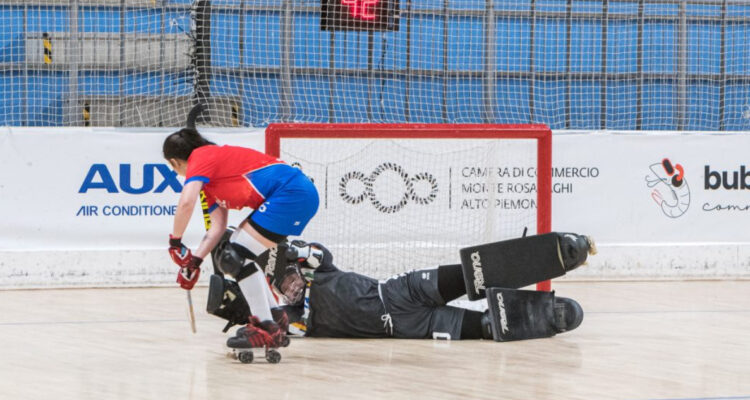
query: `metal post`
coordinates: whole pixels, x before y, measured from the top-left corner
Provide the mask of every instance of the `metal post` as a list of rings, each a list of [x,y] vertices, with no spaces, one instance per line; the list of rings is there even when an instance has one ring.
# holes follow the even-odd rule
[[[449,29],[449,15],[448,10],[449,4],[449,0],[443,0],[443,11],[442,15],[443,19],[443,30],[442,34],[443,54],[442,60],[443,66],[442,93],[441,110],[441,122],[450,122],[447,118],[447,103],[448,89],[447,91],[449,76],[449,59],[448,55],[449,49],[448,43],[449,37],[448,33]]]
[[[412,36],[411,31],[413,15],[412,12],[412,0],[407,0],[407,7],[406,38],[406,72],[404,76],[404,88],[405,92],[404,103],[404,109],[405,122],[410,122],[411,118],[410,105],[410,88],[412,72],[411,71],[411,46]]]
[[[495,46],[496,30],[496,21],[494,9],[494,0],[486,0],[485,37],[485,55],[484,66],[485,70],[484,89],[484,123],[491,123],[496,120],[494,107],[496,103],[495,95],[496,75],[496,50]]]
[[[240,104],[236,104],[233,100],[231,103],[232,111],[233,113],[236,106],[239,111],[243,113],[237,115],[237,126],[247,125],[248,121],[245,121],[245,107],[243,107],[242,103],[246,97],[246,86],[245,82],[247,79],[244,67],[246,25],[245,20],[247,11],[246,7],[247,5],[245,0],[242,0],[241,3],[239,15],[239,34],[238,47],[239,65],[238,72],[239,70],[240,100]],[[233,126],[234,121],[230,121]]]
[[[121,127],[125,125],[124,116],[125,115],[123,103],[125,98],[124,91],[124,82],[126,78],[125,62],[126,58],[125,44],[127,39],[125,33],[125,21],[126,17],[125,12],[126,5],[124,0],[120,0],[119,31],[120,46],[119,49],[119,62],[118,85],[118,111],[117,126]],[[134,51],[137,51],[137,46],[134,46]],[[133,103],[134,108],[138,106]],[[136,53],[133,57],[137,57]]]
[[[335,118],[334,106],[335,84],[336,79],[335,64],[335,31],[329,31],[329,70],[329,91],[328,114],[329,123],[333,123]]]
[[[725,130],[725,108],[726,82],[727,84],[726,75],[726,28],[727,0],[722,0],[721,19],[721,27],[720,50],[720,83],[719,106],[719,130]]]
[[[206,104],[209,112],[201,114],[198,119],[208,124],[211,120],[211,105],[209,102],[211,96],[210,89],[210,82],[212,73],[211,68],[211,0],[197,0],[194,11],[195,31],[195,102]]]
[[[23,83],[23,88],[24,98],[22,104],[22,113],[24,120],[20,123],[24,126],[30,126],[29,104],[29,66],[28,53],[24,53]],[[28,2],[24,2],[23,21],[23,30],[24,38],[28,41],[28,28],[27,24],[28,16]]]
[[[639,0],[638,5],[637,37],[637,63],[636,104],[636,123],[635,130],[641,130],[642,126],[642,94],[644,82],[643,67],[643,39],[644,17],[644,0]]]
[[[372,31],[367,31],[367,38],[368,39],[367,46],[367,121],[371,123],[373,119],[372,114],[372,90],[374,85],[373,66],[374,39]]]
[[[572,72],[571,61],[571,53],[572,19],[572,0],[567,0],[566,11],[566,69],[565,69],[567,77],[566,82],[565,109],[565,129],[571,129],[571,100],[572,92],[571,87],[572,81],[571,76]]]
[[[600,129],[607,129],[607,93],[609,81],[608,76],[607,59],[608,33],[609,7],[609,0],[603,0],[602,17],[602,41],[601,45],[602,63],[602,74],[600,94],[600,100],[601,104],[600,113]]]
[[[676,100],[676,114],[677,130],[684,130],[686,125],[687,117],[687,45],[687,30],[686,1],[680,2],[679,14],[678,37],[678,63],[677,70],[678,76]]]
[[[167,78],[166,73],[166,69],[164,65],[164,61],[166,58],[165,40],[166,30],[166,21],[167,15],[165,6],[162,2],[161,16],[160,37],[160,59],[162,64],[161,73],[161,79],[160,96],[159,101],[163,103],[167,101],[166,94]],[[166,107],[158,107],[159,111],[159,126],[164,126]],[[176,64],[174,54],[172,60],[173,65],[168,66],[171,69],[175,68]],[[120,76],[120,81],[122,86],[122,76]],[[120,96],[122,96],[122,92],[120,92]]]
[[[281,71],[280,84],[281,88],[280,93],[281,121],[289,121],[292,117],[292,74],[291,70],[292,60],[292,50],[293,20],[292,7],[295,0],[284,0],[284,15],[282,16],[281,31],[281,41],[280,45],[281,57]]]
[[[535,99],[535,95],[536,73],[534,64],[535,60],[534,54],[535,48],[536,13],[536,0],[531,0],[530,4],[531,12],[530,30],[529,59],[530,59],[529,66],[530,77],[529,88],[529,119],[528,123],[535,123],[535,108],[534,103]]]
[[[69,12],[71,39],[69,52],[71,59],[69,73],[69,104],[67,112],[68,125],[77,126],[81,121],[79,110],[79,90],[78,86],[79,64],[81,59],[80,46],[79,19],[78,21],[79,7],[78,0],[71,0],[71,4]]]

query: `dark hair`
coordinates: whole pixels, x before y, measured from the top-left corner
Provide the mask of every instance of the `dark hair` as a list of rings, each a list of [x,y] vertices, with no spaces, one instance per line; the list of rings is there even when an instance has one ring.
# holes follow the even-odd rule
[[[163,155],[165,159],[169,159],[174,158],[180,160],[187,160],[194,149],[207,145],[214,145],[215,143],[209,141],[203,137],[194,128],[184,128],[169,135],[165,140],[163,144]]]

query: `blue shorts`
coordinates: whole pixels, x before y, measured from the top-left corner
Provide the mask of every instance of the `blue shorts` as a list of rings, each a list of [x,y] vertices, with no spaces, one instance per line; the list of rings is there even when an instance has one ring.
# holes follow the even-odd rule
[[[308,223],[316,213],[319,205],[319,198],[317,190],[311,180],[298,169],[284,164],[277,164],[252,173],[251,179],[253,183],[265,197],[265,201],[248,217],[257,225],[273,233],[286,236],[296,236],[300,235]],[[279,184],[274,184],[271,193],[266,196],[264,182],[283,182]],[[270,177],[271,175],[275,179],[265,179]],[[285,179],[279,179],[282,175]]]

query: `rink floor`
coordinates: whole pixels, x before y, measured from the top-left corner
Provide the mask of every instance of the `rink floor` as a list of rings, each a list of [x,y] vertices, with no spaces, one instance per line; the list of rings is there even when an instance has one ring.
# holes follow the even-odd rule
[[[750,281],[698,281],[690,282],[554,282],[558,295],[576,298],[587,313],[580,329],[548,339],[508,343],[481,341],[294,339],[290,347],[282,350],[283,361],[273,366],[262,360],[248,365],[226,358],[222,320],[204,313],[206,287],[192,291],[197,315],[197,334],[191,333],[187,319],[185,293],[179,288],[30,290],[0,291],[0,399],[271,399],[460,399],[750,399]]]

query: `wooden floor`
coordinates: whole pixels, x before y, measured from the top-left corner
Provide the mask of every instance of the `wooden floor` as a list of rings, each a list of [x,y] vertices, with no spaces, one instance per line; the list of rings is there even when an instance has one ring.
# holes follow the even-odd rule
[[[226,358],[222,321],[204,313],[206,287],[194,290],[199,332],[193,335],[186,320],[185,293],[179,289],[119,289],[0,291],[0,399],[207,399],[218,400],[261,399],[445,399],[750,399],[750,282],[555,283],[559,295],[577,298],[587,312],[580,329],[548,339],[509,343],[478,341],[294,339],[290,347],[284,350],[281,364],[255,363],[247,366]]]

